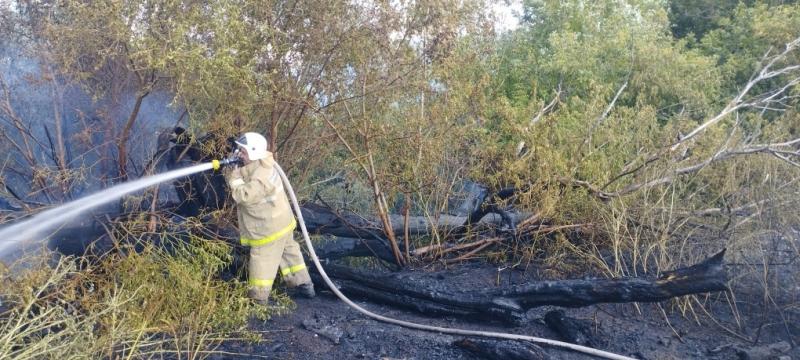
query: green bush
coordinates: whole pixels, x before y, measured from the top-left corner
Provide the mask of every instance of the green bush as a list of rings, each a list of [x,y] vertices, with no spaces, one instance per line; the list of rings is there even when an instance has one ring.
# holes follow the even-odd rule
[[[0,295],[8,309],[0,315],[0,359],[122,358],[141,357],[170,353],[182,358],[202,358],[211,353],[222,340],[234,338],[259,339],[259,334],[247,331],[247,322],[253,315],[263,320],[276,313],[291,310],[293,305],[286,295],[274,294],[275,306],[267,308],[251,302],[246,296],[246,282],[219,280],[218,273],[231,262],[230,246],[223,242],[192,237],[189,242],[177,244],[171,252],[150,245],[137,252],[130,246],[122,246],[94,263],[84,259],[63,258],[51,267],[42,259],[26,268],[3,273]]]

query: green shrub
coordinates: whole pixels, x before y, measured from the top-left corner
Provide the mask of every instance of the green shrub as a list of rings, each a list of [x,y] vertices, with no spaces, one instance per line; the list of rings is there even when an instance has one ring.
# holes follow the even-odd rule
[[[192,237],[189,242],[177,244],[171,252],[150,245],[137,252],[130,246],[122,246],[94,263],[85,259],[63,258],[50,267],[43,258],[25,268],[3,273],[0,295],[8,309],[1,315],[0,338],[0,359],[120,358],[143,357],[169,353],[181,358],[202,358],[211,353],[222,340],[236,337],[258,340],[259,334],[247,331],[247,320],[253,316],[264,319],[276,313],[290,310],[294,306],[284,294],[274,294],[275,306],[267,308],[251,302],[246,296],[246,282],[219,280],[218,273],[231,262],[230,245],[223,242]]]

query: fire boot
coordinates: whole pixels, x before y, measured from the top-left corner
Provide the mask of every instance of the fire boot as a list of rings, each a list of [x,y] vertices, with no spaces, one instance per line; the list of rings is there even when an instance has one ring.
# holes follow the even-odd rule
[[[310,299],[315,297],[315,292],[313,283],[309,282],[310,283],[305,283],[298,286],[297,289],[297,293],[302,296]]]

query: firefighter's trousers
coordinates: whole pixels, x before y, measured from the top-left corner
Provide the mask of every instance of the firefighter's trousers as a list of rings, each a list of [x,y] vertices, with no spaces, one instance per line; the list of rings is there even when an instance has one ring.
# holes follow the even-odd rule
[[[250,252],[248,269],[249,285],[248,295],[255,300],[266,301],[279,270],[282,277],[287,286],[292,287],[311,282],[299,245],[293,238],[291,230],[287,235],[263,245],[251,247]]]

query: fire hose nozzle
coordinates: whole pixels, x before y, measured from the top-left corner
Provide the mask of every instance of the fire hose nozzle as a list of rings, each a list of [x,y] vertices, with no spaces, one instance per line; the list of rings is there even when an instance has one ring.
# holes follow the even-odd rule
[[[238,165],[242,165],[242,159],[234,156],[220,160],[211,160],[213,170],[218,170],[222,167],[225,166]]]

